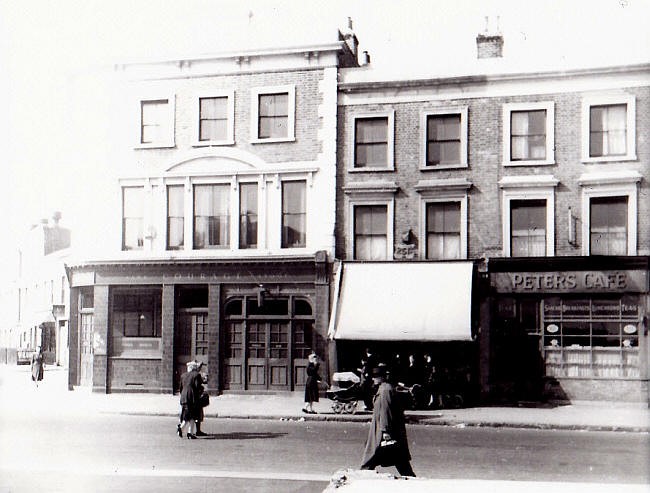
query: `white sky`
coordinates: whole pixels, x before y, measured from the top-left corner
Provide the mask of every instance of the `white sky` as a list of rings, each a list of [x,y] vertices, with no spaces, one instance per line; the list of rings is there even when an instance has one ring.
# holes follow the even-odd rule
[[[329,0],[323,1],[201,0],[0,0],[0,89],[4,95],[0,121],[0,209],[4,212],[9,240],[0,246],[0,275],[15,246],[12,239],[41,218],[50,217],[53,210],[63,211],[63,224],[73,228],[73,238],[82,233],[84,221],[92,220],[87,207],[78,206],[85,199],[83,182],[96,177],[92,165],[92,152],[69,120],[70,102],[77,99],[71,92],[71,78],[115,61],[145,57],[151,58],[228,51],[237,47],[280,46],[335,40],[337,28],[345,28],[347,16],[352,17],[361,50],[369,50],[376,76],[394,78],[412,73],[442,75],[450,67],[475,57],[475,35],[485,27],[484,16],[500,17],[499,24],[505,40],[504,55],[524,67],[537,61],[559,66],[566,64],[601,65],[650,60],[650,0],[392,0]]]

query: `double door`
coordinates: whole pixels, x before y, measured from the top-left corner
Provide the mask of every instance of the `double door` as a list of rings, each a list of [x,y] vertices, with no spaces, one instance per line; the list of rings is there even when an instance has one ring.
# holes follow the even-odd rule
[[[287,320],[241,321],[228,321],[226,328],[225,381],[224,386],[228,389],[263,390],[291,390],[290,339],[291,322]]]

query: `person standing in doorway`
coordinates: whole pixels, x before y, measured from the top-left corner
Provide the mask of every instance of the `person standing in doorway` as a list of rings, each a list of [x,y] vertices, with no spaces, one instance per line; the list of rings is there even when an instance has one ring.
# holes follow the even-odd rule
[[[44,372],[44,359],[42,349],[39,345],[36,352],[32,355],[31,364],[31,378],[35,383],[38,388],[39,382],[43,380]]]
[[[181,375],[180,382],[180,401],[181,409],[180,422],[177,426],[177,433],[182,439],[184,431],[187,429],[186,435],[188,439],[196,439],[196,422],[200,417],[201,409],[200,398],[203,388],[203,383],[202,378],[195,361],[191,361],[187,363],[187,371]]]
[[[317,355],[313,352],[308,357],[308,364],[306,369],[307,377],[305,384],[305,404],[302,410],[305,413],[312,414],[316,414],[316,412],[313,408],[313,403],[319,401],[319,389],[318,384],[322,381],[319,372],[319,364]]]
[[[368,411],[372,410],[373,406],[373,397],[374,391],[372,375],[371,375],[373,368],[377,365],[377,361],[376,357],[370,348],[366,348],[361,361],[361,368],[359,368],[361,375],[361,387],[365,408]]]
[[[406,433],[404,411],[401,400],[392,384],[387,381],[385,367],[376,367],[372,373],[373,383],[378,386],[373,401],[373,415],[363,456],[361,469],[373,470],[378,466],[386,467],[394,465],[401,476],[416,476],[410,463],[411,458]]]

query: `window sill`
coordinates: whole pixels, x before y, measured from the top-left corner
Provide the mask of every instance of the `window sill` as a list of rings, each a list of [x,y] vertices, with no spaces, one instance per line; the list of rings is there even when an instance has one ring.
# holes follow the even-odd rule
[[[192,147],[204,147],[219,146],[223,146],[234,145],[235,143],[234,139],[228,139],[230,140],[208,141],[195,141],[192,145]]]
[[[395,171],[394,167],[364,167],[362,168],[348,168],[348,172],[351,173],[356,173],[377,172],[393,172]]]
[[[637,161],[637,157],[634,153],[633,155],[616,156],[592,157],[582,157],[581,162],[584,164],[596,164],[603,163],[620,162],[624,162]]]
[[[508,167],[531,166],[550,166],[556,164],[555,160],[528,160],[524,161],[504,161],[501,166]]]
[[[429,165],[421,166],[419,169],[424,172],[441,170],[458,169],[468,169],[468,163],[454,163],[456,164],[451,164]]]
[[[173,148],[175,147],[175,143],[171,142],[173,143],[163,143],[141,144],[136,144],[133,149],[156,149]]]
[[[284,137],[282,138],[263,138],[265,139],[255,138],[251,139],[250,143],[253,144],[279,143],[290,142],[295,142],[295,137]]]

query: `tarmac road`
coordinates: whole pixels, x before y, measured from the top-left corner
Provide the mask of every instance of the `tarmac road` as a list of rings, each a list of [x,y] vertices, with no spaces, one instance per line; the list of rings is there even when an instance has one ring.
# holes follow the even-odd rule
[[[59,491],[63,492],[90,491],[253,491],[293,492],[298,491],[323,491],[335,471],[358,466],[368,425],[360,423],[219,419],[207,420],[203,429],[211,436],[195,440],[180,439],[174,432],[175,419],[167,417],[107,415],[83,417],[51,415],[44,408],[42,417],[12,415],[10,420],[2,419],[0,429],[0,491]],[[483,428],[465,428],[408,426],[415,473],[429,478],[499,480],[650,484],[647,468],[650,446],[648,434]]]

